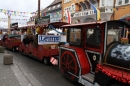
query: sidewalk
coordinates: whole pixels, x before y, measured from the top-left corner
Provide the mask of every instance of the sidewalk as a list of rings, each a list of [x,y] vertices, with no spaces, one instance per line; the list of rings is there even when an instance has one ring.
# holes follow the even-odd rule
[[[3,62],[3,58],[5,54],[7,53],[9,53],[5,51],[6,53],[0,53],[0,86],[42,86],[35,78],[35,77],[28,72],[27,69],[26,69],[18,64],[19,63],[15,60],[14,56],[15,57],[13,54],[13,64],[9,65],[4,65]]]
[[[20,86],[19,82],[14,73],[11,67],[11,65],[4,65],[3,62],[3,57],[5,53],[0,53],[0,86]]]

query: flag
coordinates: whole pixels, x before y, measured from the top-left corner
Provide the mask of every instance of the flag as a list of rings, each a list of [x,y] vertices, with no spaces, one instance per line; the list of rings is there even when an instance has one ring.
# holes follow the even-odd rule
[[[4,9],[0,9],[0,12],[4,11],[2,10]]]
[[[67,23],[70,23],[71,25],[71,16],[70,11],[66,11]]]
[[[93,4],[89,2],[92,8],[96,14],[96,20],[99,20],[100,18],[100,12]]]
[[[43,16],[46,16],[46,14],[47,13],[43,12]]]

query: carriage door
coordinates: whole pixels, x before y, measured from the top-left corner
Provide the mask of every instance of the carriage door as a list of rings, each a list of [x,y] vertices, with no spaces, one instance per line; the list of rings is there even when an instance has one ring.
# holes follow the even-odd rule
[[[103,43],[101,42],[104,42],[100,40],[104,39],[100,37],[105,37],[100,35],[104,35],[100,32],[104,32],[100,30],[102,29],[98,27],[94,28],[87,28],[86,31],[86,41],[85,39],[86,43],[85,41],[86,45],[85,43],[86,49],[85,50],[87,58],[89,59],[89,61],[91,68],[91,73],[94,74],[96,66],[100,61],[101,63],[101,53],[103,50]]]

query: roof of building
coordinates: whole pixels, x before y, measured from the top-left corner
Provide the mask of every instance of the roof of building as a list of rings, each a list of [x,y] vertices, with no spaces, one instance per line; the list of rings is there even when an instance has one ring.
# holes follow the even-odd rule
[[[62,8],[62,0],[54,0],[51,4],[42,10],[41,12],[50,12],[54,10]]]
[[[48,7],[54,6],[55,5],[59,3],[62,3],[62,0],[54,0]]]

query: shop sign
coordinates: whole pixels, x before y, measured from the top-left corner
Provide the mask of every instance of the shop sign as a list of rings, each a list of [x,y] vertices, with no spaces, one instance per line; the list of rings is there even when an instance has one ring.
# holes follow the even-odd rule
[[[36,18],[35,20],[35,24],[43,24],[50,23],[50,16],[44,16],[46,17]]]
[[[11,25],[10,23],[10,28],[18,28],[18,23],[12,23]]]

